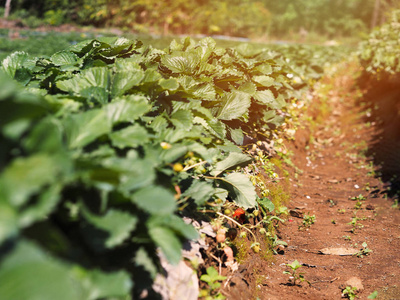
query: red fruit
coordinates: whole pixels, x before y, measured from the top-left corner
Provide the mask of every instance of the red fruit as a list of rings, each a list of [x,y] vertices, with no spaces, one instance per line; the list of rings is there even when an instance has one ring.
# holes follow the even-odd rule
[[[233,215],[233,217],[236,217],[241,224],[243,224],[245,220],[245,211],[241,208],[237,208],[239,209],[236,209]]]

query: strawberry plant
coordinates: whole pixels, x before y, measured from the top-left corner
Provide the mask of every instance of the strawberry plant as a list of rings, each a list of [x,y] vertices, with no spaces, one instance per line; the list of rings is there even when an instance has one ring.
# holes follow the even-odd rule
[[[6,299],[69,299],[136,298],[145,290],[150,290],[153,279],[161,271],[157,249],[174,265],[180,261],[183,241],[198,238],[198,232],[181,218],[191,210],[207,208],[222,218],[228,218],[219,212],[225,203],[232,203],[244,211],[259,206],[267,223],[273,220],[265,215],[275,209],[268,199],[258,200],[255,188],[241,167],[248,165],[253,159],[241,150],[248,138],[274,138],[276,130],[289,116],[285,109],[295,93],[304,89],[291,83],[287,75],[296,73],[284,59],[271,50],[257,50],[245,45],[227,49],[218,48],[212,39],[206,38],[197,43],[189,38],[173,42],[165,52],[124,38],[102,38],[82,42],[49,56],[33,57],[23,52],[15,52],[3,61],[0,73],[0,134],[2,145],[0,156],[0,246],[9,249],[0,254],[0,293]],[[231,220],[251,232],[233,218],[243,221],[244,214],[238,210]],[[260,249],[254,237],[253,251]],[[46,282],[51,278],[54,285],[50,288]]]

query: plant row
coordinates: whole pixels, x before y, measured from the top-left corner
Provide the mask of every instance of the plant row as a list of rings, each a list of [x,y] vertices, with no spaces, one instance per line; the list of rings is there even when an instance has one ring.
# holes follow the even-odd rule
[[[137,297],[142,290],[149,288],[160,268],[157,248],[172,264],[180,261],[183,241],[198,238],[197,230],[183,221],[182,216],[192,216],[196,210],[207,207],[217,211],[227,200],[246,210],[258,207],[259,200],[254,186],[241,168],[253,160],[241,151],[247,142],[273,138],[271,133],[290,117],[285,109],[295,96],[309,88],[309,82],[322,76],[322,68],[302,66],[313,59],[305,54],[298,65],[278,51],[258,50],[244,44],[234,49],[219,49],[210,37],[196,43],[189,38],[174,42],[165,50],[144,47],[140,41],[132,41],[122,38],[103,38],[81,42],[49,57],[31,57],[24,52],[15,52],[3,61],[0,83],[0,133],[2,148],[0,155],[0,293],[4,299],[89,299]]]
[[[383,76],[391,76],[400,72],[400,15],[400,11],[394,11],[389,22],[378,28],[371,33],[368,39],[361,43],[359,51],[359,58],[362,66],[363,66],[366,73],[378,78],[378,79]]]

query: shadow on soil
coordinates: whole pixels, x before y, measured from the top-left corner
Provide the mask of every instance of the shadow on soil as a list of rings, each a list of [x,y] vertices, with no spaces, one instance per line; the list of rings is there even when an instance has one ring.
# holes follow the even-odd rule
[[[377,167],[376,172],[377,176],[381,177],[382,181],[388,184],[388,197],[400,196],[400,78],[382,79],[378,81],[374,79],[365,80],[361,77],[362,83],[360,86],[366,90],[361,100],[366,106],[365,122],[370,122],[371,126],[375,126],[375,134],[372,138],[372,144],[368,147],[367,156],[372,157],[373,164]]]

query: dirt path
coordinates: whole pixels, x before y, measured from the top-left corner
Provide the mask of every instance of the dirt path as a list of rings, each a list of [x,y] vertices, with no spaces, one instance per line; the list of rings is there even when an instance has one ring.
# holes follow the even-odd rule
[[[362,113],[355,103],[360,93],[354,88],[355,83],[345,67],[342,73],[324,83],[332,89],[328,94],[330,109],[324,120],[311,135],[312,143],[305,144],[310,133],[303,129],[303,136],[298,137],[294,151],[293,162],[304,172],[296,179],[292,178],[292,199],[289,206],[291,214],[288,221],[280,228],[280,238],[289,244],[283,255],[275,255],[275,262],[270,266],[258,258],[253,257],[246,262],[239,271],[248,288],[247,293],[251,292],[253,299],[341,299],[342,290],[350,284],[346,282],[352,277],[357,277],[363,285],[357,296],[361,299],[366,299],[374,290],[379,292],[378,299],[400,299],[400,210],[392,208],[393,200],[386,198],[384,191],[388,186],[381,182],[370,163],[372,157],[365,157],[368,146],[372,144],[376,127],[365,125],[362,121]],[[304,272],[304,276],[311,284],[304,283],[294,286],[289,284],[289,276],[282,273],[287,269],[286,264],[297,260],[303,265],[297,272]],[[371,252],[364,256],[350,255],[345,256],[333,255],[322,255],[320,249],[349,248],[358,251]],[[227,299],[250,299],[248,294],[240,289],[238,284],[238,289],[227,290],[230,294]],[[315,216],[315,223],[308,228],[301,229],[305,215]]]

